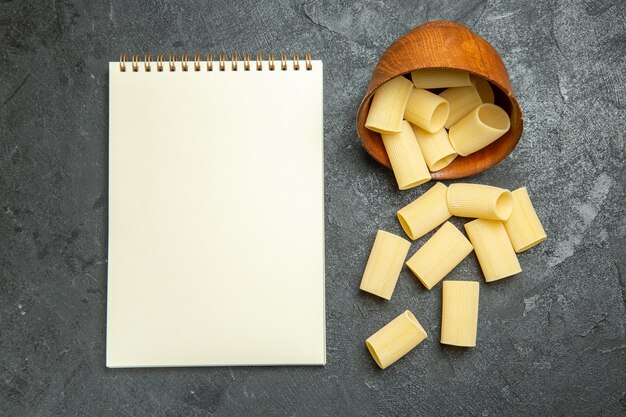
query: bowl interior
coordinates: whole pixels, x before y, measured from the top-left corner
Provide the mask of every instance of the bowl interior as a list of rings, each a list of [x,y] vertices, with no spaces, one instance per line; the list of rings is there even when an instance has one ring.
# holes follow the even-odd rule
[[[515,147],[521,135],[523,122],[521,112],[515,98],[494,82],[480,74],[470,71],[469,72],[477,76],[488,80],[494,92],[494,103],[506,111],[511,121],[511,126],[508,132],[487,147],[467,156],[459,156],[445,168],[431,173],[432,179],[453,179],[465,177],[479,173],[495,165],[504,159]],[[372,157],[387,167],[391,168],[390,162],[386,153],[380,134],[369,130],[364,127],[364,121],[367,116],[373,95],[373,90],[362,102],[357,120],[357,129],[364,147]],[[410,77],[410,72],[402,75]],[[434,92],[439,93],[442,89]]]

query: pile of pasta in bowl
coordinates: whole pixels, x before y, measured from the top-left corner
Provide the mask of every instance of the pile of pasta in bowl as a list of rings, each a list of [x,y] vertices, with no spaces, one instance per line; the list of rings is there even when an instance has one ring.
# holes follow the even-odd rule
[[[461,183],[448,185],[438,182],[418,198],[397,212],[398,221],[410,240],[378,229],[359,289],[390,301],[404,263],[428,291],[435,286],[474,250],[487,284],[522,272],[517,255],[546,240],[546,235],[525,186],[512,191],[488,185]],[[381,133],[399,188],[408,189],[430,180],[430,172],[444,168],[458,155],[467,155],[488,145],[508,131],[510,124],[508,113],[493,103],[494,96],[488,81],[457,70],[428,69],[412,72],[412,81],[400,76],[389,81],[376,90],[366,124],[367,128]],[[442,308],[440,343],[464,347],[476,347],[478,322],[479,282],[449,280],[442,283]],[[406,310],[366,340],[366,345],[378,366],[384,369],[402,357],[428,337],[426,332],[412,312]],[[438,227],[436,232],[406,261],[412,241],[419,239]],[[453,216],[475,219],[464,224],[465,234],[448,221]],[[428,89],[445,89],[437,95]]]
[[[365,124],[367,129],[380,133],[399,187],[402,191],[431,180],[430,172],[435,172],[447,167],[458,155],[467,156],[487,146],[502,136],[510,129],[511,123],[506,111],[494,103],[494,92],[489,82],[481,77],[471,75],[465,71],[449,69],[422,69],[411,73],[412,81],[402,76],[396,77],[378,87],[374,94]]]

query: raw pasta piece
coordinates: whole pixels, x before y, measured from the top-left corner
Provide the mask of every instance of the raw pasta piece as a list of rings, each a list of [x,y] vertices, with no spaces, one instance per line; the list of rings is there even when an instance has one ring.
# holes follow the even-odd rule
[[[360,289],[388,300],[392,297],[400,272],[409,250],[410,242],[400,237],[386,231],[378,230],[360,285]]]
[[[503,222],[495,220],[491,220],[477,219],[464,225],[467,234],[472,244],[485,278],[485,282],[492,282],[521,272],[521,267],[504,226]]]
[[[510,191],[501,188],[485,185],[475,184],[457,183],[449,185],[447,193],[447,202],[450,213],[455,216],[464,217],[498,220],[505,220],[509,218],[513,209],[513,198]]]
[[[427,334],[413,314],[407,310],[401,314],[371,336],[366,341],[366,345],[370,353],[379,367],[383,370],[405,355],[425,339],[427,338]]]
[[[417,186],[430,180],[431,176],[410,124],[406,121],[401,121],[401,133],[382,133],[381,136],[392,166],[393,171],[400,190],[405,190]]]
[[[476,342],[479,299],[479,283],[471,281],[448,281],[443,281],[442,290],[442,313],[441,336],[440,342],[443,344],[465,347],[476,347]]]
[[[412,125],[413,130],[427,165],[431,172],[439,171],[451,163],[458,155],[450,143],[448,138],[448,134],[445,127],[434,133],[429,132],[416,126]]]
[[[404,118],[410,122],[429,132],[436,132],[442,129],[444,124],[448,118],[449,110],[449,105],[447,101],[439,96],[423,89],[414,88],[411,93],[407,102],[404,114]]]
[[[486,103],[480,105],[452,126],[449,131],[449,138],[451,143],[454,148],[460,155],[465,156],[477,151],[487,146],[505,134],[510,129],[510,119],[507,113],[499,107],[493,104]]]
[[[518,253],[522,252],[544,241],[547,237],[545,232],[529,197],[526,187],[522,187],[512,192],[513,200],[513,210],[511,216],[504,223],[505,227],[515,251]]]
[[[447,192],[447,188],[442,182],[438,182],[426,192],[418,198],[398,211],[397,215],[402,228],[411,240],[418,239],[432,230],[451,217],[446,200]]]
[[[453,69],[435,68],[427,68],[414,71],[411,72],[411,77],[416,88],[428,89],[433,88],[442,88],[468,86],[471,85],[470,77],[467,71]]]
[[[444,125],[444,127],[448,129],[482,103],[480,96],[477,90],[473,85],[463,87],[457,87],[449,88],[440,93],[439,96],[448,101],[450,107],[448,119]]]
[[[480,97],[483,103],[489,103],[493,104],[495,100],[493,89],[490,83],[485,79],[479,76],[474,75],[470,75],[470,79],[471,83],[475,86]]]
[[[375,90],[366,121],[365,127],[373,131],[381,133],[400,132],[400,124],[403,119],[405,108],[410,94],[413,89],[413,84],[401,75],[383,84]]]
[[[447,222],[405,263],[409,268],[417,277],[425,287],[429,290],[445,277],[449,273],[473,250],[472,245],[463,234],[451,222]]]

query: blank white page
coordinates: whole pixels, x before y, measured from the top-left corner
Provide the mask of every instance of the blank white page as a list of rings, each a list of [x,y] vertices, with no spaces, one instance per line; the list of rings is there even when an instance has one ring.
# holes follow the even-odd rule
[[[246,72],[242,61],[235,72],[228,61],[223,72],[215,61],[212,72],[207,71],[205,62],[197,73],[191,61],[187,72],[183,72],[179,62],[172,73],[166,61],[163,72],[145,71],[141,61],[136,73],[128,62],[124,73],[117,62],[109,64],[109,220],[107,328],[107,367],[325,364],[323,137],[323,74],[321,61],[313,61],[309,72],[302,61],[297,71],[289,60],[288,69],[269,71],[267,61],[258,72],[254,60]]]

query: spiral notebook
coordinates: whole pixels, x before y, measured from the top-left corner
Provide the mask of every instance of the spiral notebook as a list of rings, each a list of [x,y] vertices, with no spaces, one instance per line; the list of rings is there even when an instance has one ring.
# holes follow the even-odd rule
[[[206,57],[134,57],[109,63],[109,215],[106,365],[112,367],[256,365],[316,365],[325,364],[323,138],[323,91],[322,62],[307,56],[252,57],[246,53],[242,60]]]

